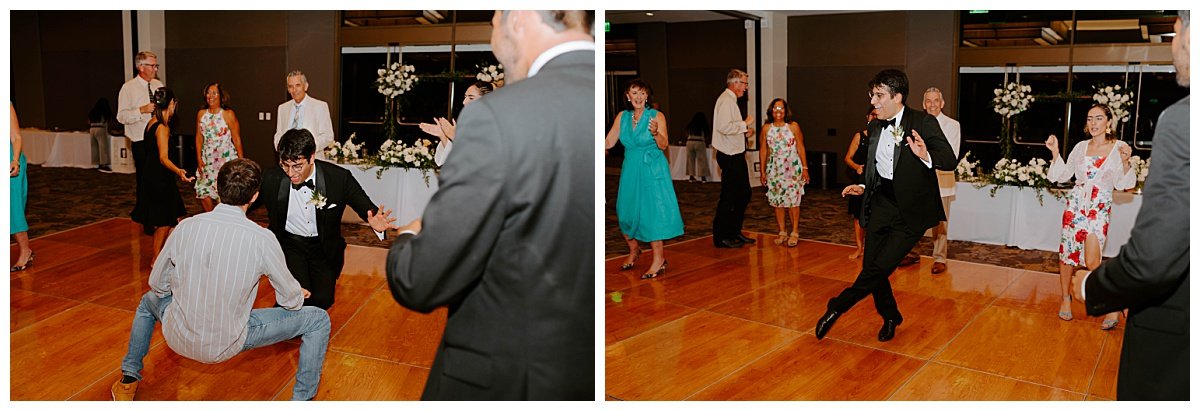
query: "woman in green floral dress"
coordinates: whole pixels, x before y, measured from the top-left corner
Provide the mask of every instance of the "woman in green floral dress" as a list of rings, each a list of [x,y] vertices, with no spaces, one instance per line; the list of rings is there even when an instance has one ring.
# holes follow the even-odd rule
[[[205,108],[198,111],[196,138],[198,175],[196,179],[195,190],[206,212],[214,209],[214,202],[219,202],[216,185],[217,174],[221,166],[227,161],[243,157],[239,123],[233,110],[228,108],[229,94],[215,81],[204,88]]]

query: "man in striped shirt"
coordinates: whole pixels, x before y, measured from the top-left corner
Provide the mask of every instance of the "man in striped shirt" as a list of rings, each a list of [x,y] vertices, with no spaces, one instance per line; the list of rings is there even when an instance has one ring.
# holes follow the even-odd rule
[[[168,239],[152,270],[149,282],[151,290],[144,295],[135,313],[127,355],[121,365],[122,376],[111,388],[114,400],[132,400],[135,396],[144,358],[148,351],[156,322],[162,322],[162,332],[169,347],[180,355],[205,363],[223,362],[246,350],[270,345],[300,336],[302,340],[292,400],[308,400],[315,396],[329,339],[330,321],[325,309],[301,305],[310,292],[300,287],[287,268],[282,250],[273,233],[248,219],[244,213],[257,196],[261,181],[261,168],[249,159],[236,159],[222,166],[216,179],[221,203],[214,210],[183,220]],[[277,303],[282,307],[253,309],[260,277],[265,273],[275,291]]]

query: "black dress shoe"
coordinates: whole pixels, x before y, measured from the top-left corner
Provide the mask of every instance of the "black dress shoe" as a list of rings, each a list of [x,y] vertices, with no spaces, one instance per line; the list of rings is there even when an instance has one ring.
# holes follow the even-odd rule
[[[815,335],[818,340],[822,339],[828,332],[839,317],[840,317],[841,313],[831,309],[828,309],[825,313],[818,321],[815,330]]]
[[[878,341],[883,342],[889,341],[894,338],[896,328],[899,324],[898,322],[891,320],[885,320],[885,321],[879,332],[878,337]]]
[[[739,233],[737,237],[737,239],[744,243],[748,244],[752,244],[756,243],[756,240],[745,236]]]
[[[714,241],[715,247],[720,248],[739,248],[743,246],[743,242],[735,239],[723,239]]]

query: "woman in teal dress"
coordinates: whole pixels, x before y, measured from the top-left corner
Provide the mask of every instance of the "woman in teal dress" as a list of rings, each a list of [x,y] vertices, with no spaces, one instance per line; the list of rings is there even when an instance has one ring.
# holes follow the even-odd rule
[[[16,263],[10,267],[10,272],[22,271],[32,266],[34,254],[30,246],[28,235],[28,225],[25,215],[28,185],[26,159],[22,151],[22,140],[19,130],[19,124],[16,112],[10,103],[10,206],[10,233],[18,244],[19,254]]]
[[[642,252],[638,242],[650,242],[653,253],[653,260],[649,270],[640,277],[644,279],[657,277],[665,272],[666,264],[663,247],[663,240],[683,235],[683,225],[666,158],[663,151],[668,146],[667,123],[663,114],[652,108],[647,108],[651,103],[652,92],[649,86],[639,78],[626,83],[624,94],[631,109],[619,113],[605,140],[606,149],[613,147],[619,139],[625,149],[624,158],[619,185],[616,208],[620,229],[630,249],[630,253],[620,269],[625,270],[633,268]]]

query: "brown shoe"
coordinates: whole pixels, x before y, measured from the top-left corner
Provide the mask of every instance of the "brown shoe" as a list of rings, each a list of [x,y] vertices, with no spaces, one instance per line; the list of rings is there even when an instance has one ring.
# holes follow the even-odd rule
[[[899,266],[905,266],[914,264],[920,262],[920,256],[915,253],[909,253],[900,261]]]
[[[945,271],[946,271],[947,267],[945,263],[941,262],[935,262],[932,266],[931,270],[932,274],[939,274]]]
[[[139,380],[128,384],[121,383],[121,377],[119,377],[117,381],[113,383],[111,390],[113,401],[132,401],[135,397]]]

